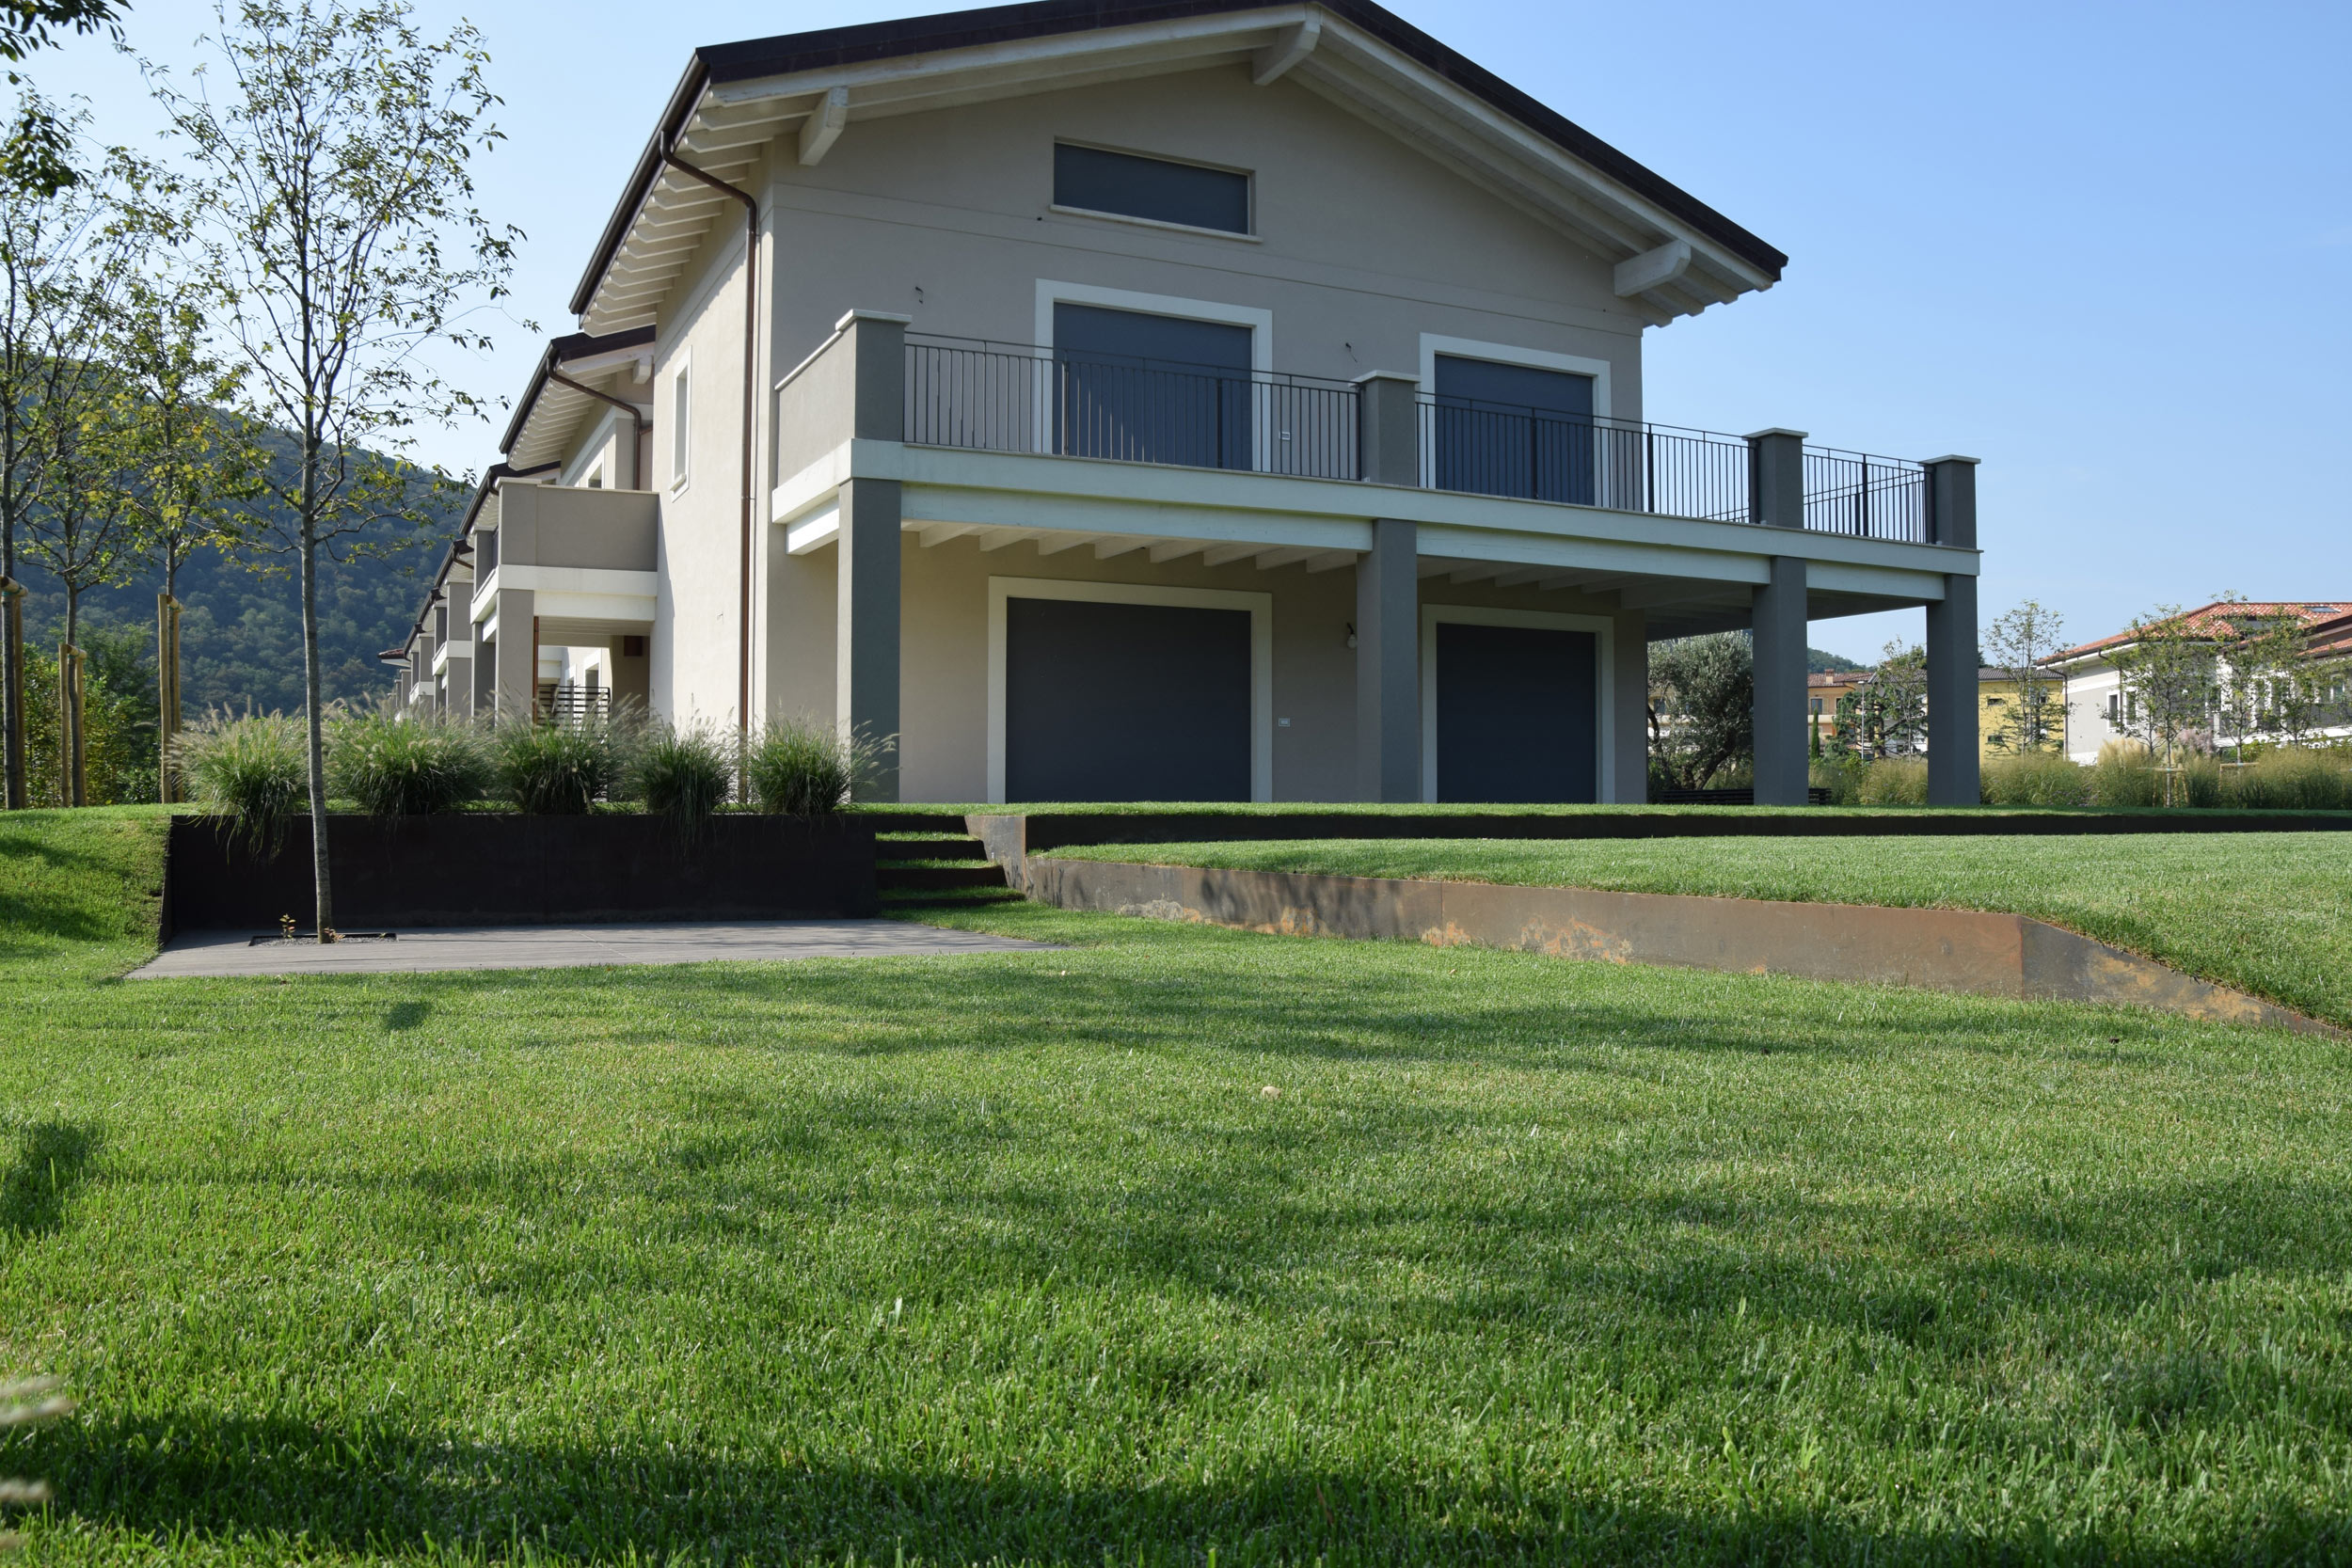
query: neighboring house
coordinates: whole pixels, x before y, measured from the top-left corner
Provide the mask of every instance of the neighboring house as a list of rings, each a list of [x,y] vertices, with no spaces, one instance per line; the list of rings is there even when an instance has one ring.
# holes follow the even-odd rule
[[[2113,657],[2137,644],[2137,633],[2127,630],[2059,652],[2045,662],[2065,683],[2067,753],[2079,764],[2094,762],[2103,745],[2123,733],[2128,721],[2126,693]],[[2312,629],[2312,657],[2342,638],[2344,652],[2352,653],[2352,601],[2284,602],[2217,602],[2184,611],[2177,619],[2217,644],[2238,641],[2250,623],[2282,615],[2293,616]],[[2228,745],[2237,737],[2216,734],[2216,744]],[[2222,660],[2222,679],[2227,680],[2227,659]]]
[[[2018,754],[2005,733],[2005,729],[2014,723],[2018,707],[2026,699],[2020,684],[2007,668],[1982,667],[1979,674],[1979,714],[1981,756],[1992,757]],[[2066,715],[2063,681],[2053,679],[2042,684],[2044,721],[2058,749],[2063,751]]]
[[[1805,799],[1806,621],[1925,605],[1939,714],[1973,708],[1977,626],[1974,460],[1868,458],[1777,428],[1738,438],[1644,422],[1643,333],[1775,283],[1786,258],[1729,218],[1376,6],[1057,1],[773,38],[695,52],[571,299],[581,331],[550,343],[408,648],[402,680],[456,711],[529,712],[552,648],[598,650],[604,690],[729,723],[806,713],[898,744],[875,799],[1642,800],[1648,641],[1750,626],[1756,650],[1759,800]],[[1939,767],[1938,799],[1976,800],[1974,744]]]
[[[1807,721],[1811,738],[1817,738],[1820,749],[1830,750],[1836,737],[1838,705],[1868,676],[1870,672],[1866,669],[1811,673],[1807,675]]]

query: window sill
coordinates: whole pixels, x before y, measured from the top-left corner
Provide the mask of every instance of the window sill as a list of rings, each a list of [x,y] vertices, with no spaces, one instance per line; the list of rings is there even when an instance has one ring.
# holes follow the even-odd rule
[[[1145,228],[1182,234],[1257,245],[1264,243],[1258,235],[1089,209],[1066,206],[1055,202],[1046,209],[1056,214],[1091,219]]]

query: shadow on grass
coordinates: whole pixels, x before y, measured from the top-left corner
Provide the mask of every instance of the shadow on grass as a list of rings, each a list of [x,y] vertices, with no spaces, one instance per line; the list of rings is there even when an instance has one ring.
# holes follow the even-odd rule
[[[428,1001],[412,999],[398,1002],[387,1008],[383,1020],[383,1027],[386,1033],[398,1033],[413,1030],[422,1025],[431,1014],[432,1005]]]
[[[2165,1544],[2122,1519],[2100,1533],[1862,1530],[1831,1513],[1726,1498],[1717,1511],[1668,1510],[1632,1495],[1599,1496],[1541,1481],[1504,1485],[1278,1463],[1212,1482],[1153,1477],[1126,1483],[1065,1485],[1009,1463],[981,1477],[922,1467],[711,1459],[651,1441],[581,1449],[477,1443],[380,1427],[350,1428],[183,1412],[142,1420],[92,1420],[45,1432],[27,1446],[25,1462],[58,1479],[57,1514],[105,1529],[215,1544],[258,1540],[369,1553],[448,1550],[503,1558],[519,1543],[542,1560],[878,1561],[1169,1562],[1249,1564],[1537,1561],[1635,1563],[2124,1562],[2343,1560],[2352,1531],[2343,1517],[2278,1503],[2257,1516],[2208,1523],[2209,1538]],[[1137,1446],[1136,1469],[1159,1471]]]
[[[63,1227],[68,1202],[83,1181],[86,1169],[101,1140],[96,1129],[76,1122],[44,1121],[26,1128],[20,1133],[14,1157],[0,1179],[0,1227],[21,1236],[49,1236]]]

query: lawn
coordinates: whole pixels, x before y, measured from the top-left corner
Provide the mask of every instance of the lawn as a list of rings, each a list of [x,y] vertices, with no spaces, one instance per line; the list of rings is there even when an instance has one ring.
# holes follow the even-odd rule
[[[2128,1013],[1551,960],[1519,954],[1276,938],[1014,905],[941,917],[1067,942],[1065,951],[962,958],[269,981],[119,982],[145,949],[154,818],[60,814],[0,821],[0,1352],[13,1368],[62,1373],[80,1411],[0,1445],[0,1472],[51,1477],[58,1500],[27,1521],[30,1563],[1210,1561],[2342,1561],[2352,1545],[2352,1055],[2340,1042]]]
[[[1066,858],[1391,878],[1424,878],[1638,892],[2010,911],[2040,918],[2352,1028],[2352,832],[2282,832],[2087,836],[1645,839],[1642,840],[1308,840],[1101,846],[1054,849]]]

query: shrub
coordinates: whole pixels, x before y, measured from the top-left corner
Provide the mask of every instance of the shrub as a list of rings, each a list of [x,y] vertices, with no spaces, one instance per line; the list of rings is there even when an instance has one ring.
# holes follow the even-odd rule
[[[274,856],[281,845],[288,821],[308,805],[307,734],[303,723],[281,713],[232,715],[216,708],[181,732],[175,742],[176,769],[193,800],[212,813],[228,817],[231,838],[243,840],[265,857]]]
[[[503,724],[493,731],[490,748],[494,775],[499,790],[524,813],[535,815],[582,815],[621,778],[622,735],[612,721],[597,720],[581,722],[542,721]]]
[[[2209,809],[2222,804],[2224,790],[2222,770],[2218,759],[2210,753],[2193,753],[2185,756],[2175,772],[2172,803],[2191,808]]]
[[[1924,758],[1897,757],[1881,759],[1870,764],[1861,779],[1857,791],[1857,802],[1866,805],[1925,805],[1928,800],[1928,766]]]
[[[2328,752],[2298,749],[2282,749],[2269,752],[2245,768],[2233,770],[2226,792],[2232,803],[2249,809],[2335,810],[2352,805],[2352,770]]]
[[[2080,806],[2086,802],[2090,784],[2084,769],[2058,752],[2042,752],[1989,759],[1981,768],[1981,798],[1986,804],[2050,808]]]
[[[1814,759],[1809,766],[1809,787],[1829,789],[1833,805],[1849,806],[1858,803],[1860,785],[1868,767],[1867,760],[1848,754],[1831,754]]]
[[[849,800],[855,785],[871,766],[881,748],[868,740],[843,738],[832,725],[805,718],[774,721],[763,729],[746,751],[745,770],[752,799],[762,813],[810,816],[836,811]]]
[[[2163,799],[2163,781],[2153,765],[2153,756],[2143,744],[2132,740],[2111,739],[2104,744],[2090,770],[2088,794],[2091,804],[2108,808],[2152,807]]]
[[[681,726],[667,723],[651,726],[632,751],[629,771],[632,790],[649,811],[670,816],[681,828],[691,832],[705,823],[729,798],[735,764],[735,747],[730,736],[703,721]]]
[[[328,728],[326,765],[330,796],[350,800],[370,815],[395,816],[446,812],[484,795],[493,773],[481,735],[472,726],[436,715],[404,715],[389,703],[370,713],[342,717]]]

